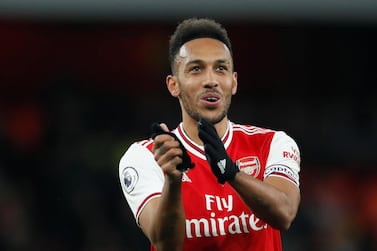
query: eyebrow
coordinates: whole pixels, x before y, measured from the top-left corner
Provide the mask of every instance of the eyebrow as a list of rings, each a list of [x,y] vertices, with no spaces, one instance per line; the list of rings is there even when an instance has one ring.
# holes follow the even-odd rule
[[[186,63],[188,64],[185,65],[197,64],[201,64],[205,61],[200,59],[199,59],[196,59],[192,60]],[[218,59],[214,61],[216,62],[214,63],[221,64],[231,64],[231,61],[226,59]]]

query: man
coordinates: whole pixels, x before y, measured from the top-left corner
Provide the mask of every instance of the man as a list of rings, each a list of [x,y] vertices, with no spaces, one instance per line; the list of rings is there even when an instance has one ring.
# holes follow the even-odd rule
[[[170,132],[166,124],[155,125],[153,138],[132,144],[120,161],[119,174],[124,194],[138,224],[152,244],[151,250],[243,250],[270,250],[276,251],[281,250],[280,230],[288,229],[296,215],[300,200],[299,182],[300,156],[296,143],[283,132],[234,123],[229,120],[227,115],[232,96],[237,92],[237,74],[233,68],[232,48],[226,30],[218,23],[212,20],[191,18],[180,23],[170,40],[169,56],[172,74],[167,76],[166,83],[171,95],[179,100],[182,113],[182,121],[176,129]]]

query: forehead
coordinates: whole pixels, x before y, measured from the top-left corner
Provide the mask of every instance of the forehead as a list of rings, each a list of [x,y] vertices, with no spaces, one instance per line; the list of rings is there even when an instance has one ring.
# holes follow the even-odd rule
[[[231,60],[231,56],[230,52],[228,48],[225,44],[218,40],[210,38],[199,38],[187,42],[181,47],[179,51],[176,59],[179,61],[196,60],[216,60],[220,59],[225,60]]]

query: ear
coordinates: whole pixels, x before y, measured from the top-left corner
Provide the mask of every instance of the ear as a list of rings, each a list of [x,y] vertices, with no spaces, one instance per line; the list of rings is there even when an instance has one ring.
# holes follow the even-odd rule
[[[170,93],[173,97],[178,97],[180,93],[180,90],[178,82],[176,76],[172,75],[168,75],[166,78],[166,84],[168,89]]]
[[[235,95],[237,91],[238,82],[237,77],[238,77],[237,72],[233,72],[233,76],[232,91],[232,95]]]

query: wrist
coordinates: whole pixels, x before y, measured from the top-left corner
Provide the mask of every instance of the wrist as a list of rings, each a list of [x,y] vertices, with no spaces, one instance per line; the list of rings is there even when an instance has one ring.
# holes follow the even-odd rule
[[[175,171],[171,173],[167,173],[165,176],[165,182],[166,182],[171,185],[181,185],[182,181],[182,177],[183,173],[179,171]]]

